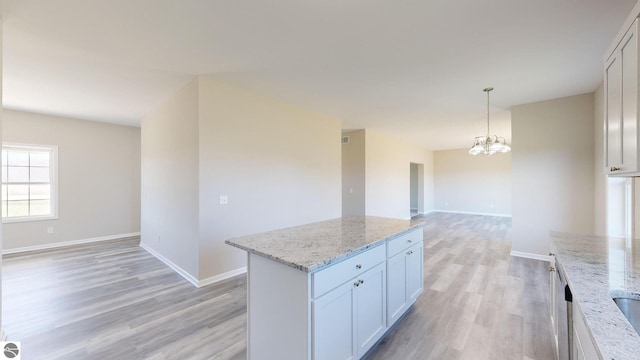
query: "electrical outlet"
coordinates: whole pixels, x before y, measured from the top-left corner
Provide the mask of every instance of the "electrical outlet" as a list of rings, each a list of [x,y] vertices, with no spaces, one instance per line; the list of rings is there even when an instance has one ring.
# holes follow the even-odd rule
[[[219,205],[227,205],[229,200],[227,195],[220,195],[219,198]]]

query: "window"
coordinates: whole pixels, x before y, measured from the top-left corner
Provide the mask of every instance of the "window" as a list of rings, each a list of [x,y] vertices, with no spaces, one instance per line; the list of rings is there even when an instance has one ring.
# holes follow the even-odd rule
[[[53,146],[6,144],[2,145],[2,216],[3,222],[11,222],[41,220],[57,218],[57,147]]]

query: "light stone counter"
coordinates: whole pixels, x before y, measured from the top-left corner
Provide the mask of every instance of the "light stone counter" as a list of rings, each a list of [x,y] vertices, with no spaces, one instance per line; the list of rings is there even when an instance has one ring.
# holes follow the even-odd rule
[[[573,301],[577,302],[583,313],[593,341],[604,359],[612,359],[619,360],[640,358],[640,336],[633,328],[613,301],[611,296],[640,298],[640,240],[635,240],[620,238],[580,235],[552,232],[552,250],[564,271],[573,294]]]
[[[367,216],[351,216],[303,225],[247,236],[230,239],[225,243],[252,253],[259,255],[287,265],[305,272],[313,272],[350,257],[381,244],[387,239],[391,239],[406,233],[414,229],[423,227],[425,223],[406,220]]]

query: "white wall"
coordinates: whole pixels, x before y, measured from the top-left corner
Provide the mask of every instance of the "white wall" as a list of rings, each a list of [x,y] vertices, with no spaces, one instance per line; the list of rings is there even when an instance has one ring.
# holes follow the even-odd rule
[[[350,140],[348,144],[342,144],[342,216],[357,215],[365,215],[365,202],[366,204],[365,189],[366,176],[365,169],[365,130],[355,130],[342,133],[343,136],[348,136]]]
[[[198,251],[199,245],[198,228],[199,184],[198,159],[199,155],[198,116],[198,81],[194,80],[144,118],[141,123],[141,173],[142,194],[141,217],[141,245],[162,256],[194,279],[198,278],[199,265]]]
[[[5,110],[2,139],[6,142],[51,145],[58,145],[58,167],[59,196],[58,219],[52,220],[12,223],[5,224],[3,250],[8,251],[31,247],[45,247],[68,241],[74,241],[136,233],[140,231],[140,128],[123,126],[17,111]],[[47,227],[54,227],[54,234],[47,234]]]
[[[366,160],[366,214],[370,216],[377,216],[410,219],[410,163],[424,164],[424,212],[429,212],[433,210],[433,152],[411,144],[406,143],[376,131],[367,129],[366,134],[365,154]]]
[[[341,125],[338,120],[319,115],[206,77],[200,77],[200,120],[199,137],[200,151],[199,222],[200,236],[200,280],[229,272],[246,265],[246,253],[225,244],[227,238],[340,217],[341,213]],[[229,204],[221,207],[217,201],[219,195],[228,195]]]
[[[518,253],[546,255],[550,248],[549,230],[579,233],[592,233],[594,229],[594,125],[594,93],[581,95],[535,103],[512,107],[512,251]]]
[[[435,208],[440,211],[446,211],[511,216],[511,172],[512,168],[511,153],[497,154],[489,156],[482,155],[472,156],[468,154],[468,149],[434,151],[434,171],[435,185],[434,189]]]

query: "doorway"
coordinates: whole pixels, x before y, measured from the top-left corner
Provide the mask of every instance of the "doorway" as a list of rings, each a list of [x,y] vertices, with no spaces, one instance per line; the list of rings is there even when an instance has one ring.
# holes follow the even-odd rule
[[[410,163],[410,196],[409,203],[410,217],[414,217],[418,215],[424,214],[424,164],[414,163]]]

